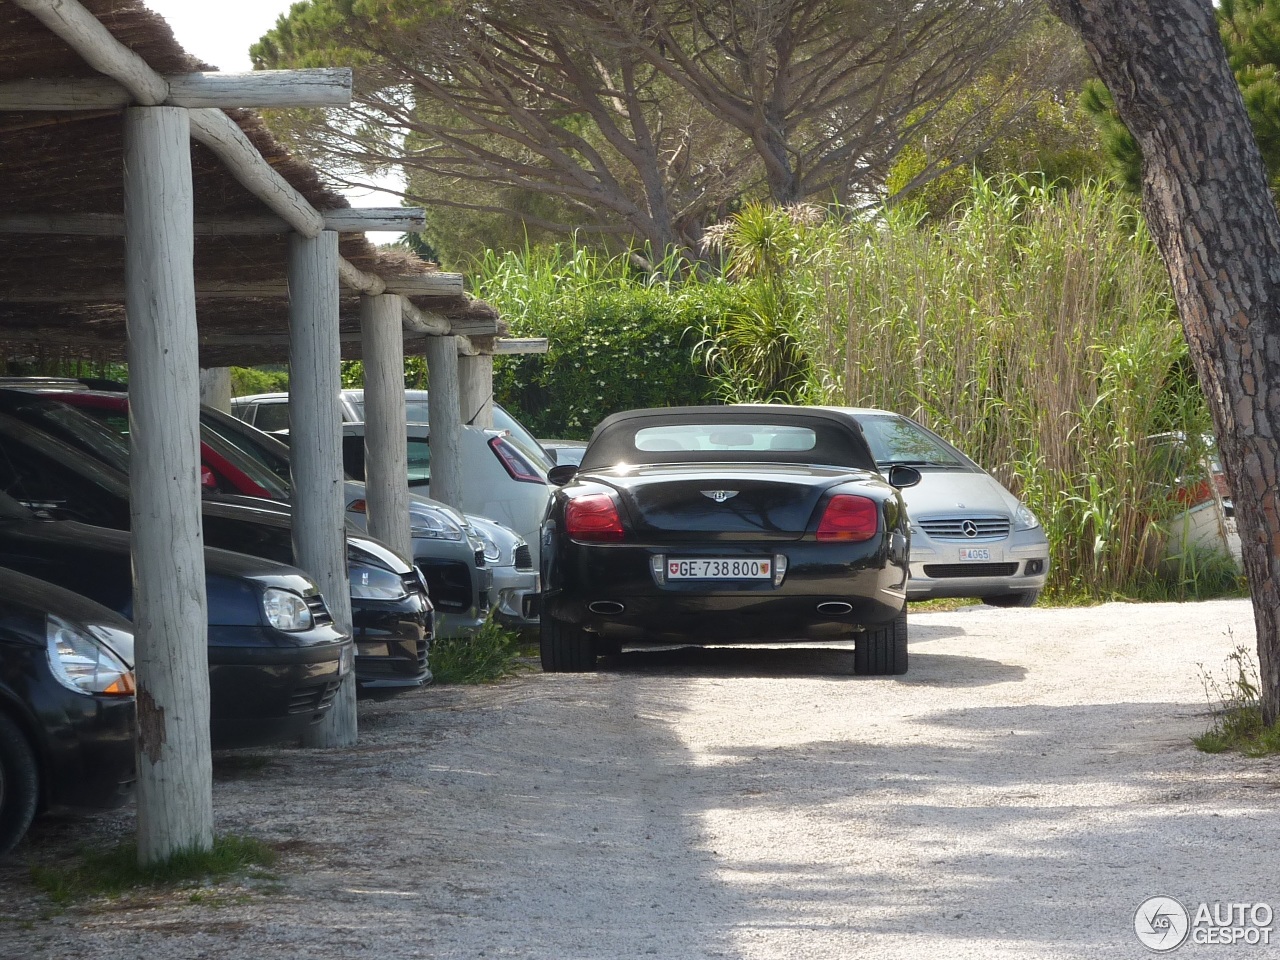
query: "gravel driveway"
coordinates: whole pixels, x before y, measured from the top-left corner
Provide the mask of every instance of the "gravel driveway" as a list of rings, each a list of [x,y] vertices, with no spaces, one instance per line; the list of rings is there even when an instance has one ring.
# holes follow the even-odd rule
[[[1188,741],[1207,724],[1199,663],[1216,673],[1236,643],[1254,644],[1251,611],[1245,600],[1190,605],[1110,605],[1079,609],[998,610],[985,607],[912,615],[911,673],[901,678],[853,678],[849,648],[683,650],[624,654],[591,676],[528,674],[497,687],[433,689],[361,709],[362,742],[354,752],[270,751],[218,756],[215,791],[219,830],[264,838],[285,850],[274,880],[246,880],[205,890],[85,904],[54,914],[27,882],[22,858],[50,859],[77,840],[109,839],[133,829],[129,810],[93,822],[47,820],[0,872],[0,957],[61,958],[527,958],[594,960],[622,958],[1131,958],[1149,955],[1134,933],[1134,910],[1146,898],[1163,893],[1187,904],[1265,901],[1280,912],[1280,762],[1200,754]],[[1272,947],[1183,945],[1175,956],[1260,957],[1280,953]]]

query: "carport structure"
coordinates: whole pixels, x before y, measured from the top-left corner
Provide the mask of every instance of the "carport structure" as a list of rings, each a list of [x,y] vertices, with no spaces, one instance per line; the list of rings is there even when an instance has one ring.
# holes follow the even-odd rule
[[[421,210],[356,211],[273,139],[251,107],[325,107],[349,101],[351,76],[345,69],[220,75],[184,54],[163,20],[136,0],[0,0],[0,344],[8,354],[128,360],[130,374],[131,472],[139,731],[139,855],[145,862],[212,841],[206,642],[207,623],[200,513],[198,409],[201,382],[217,384],[216,368],[287,360],[291,368],[295,556],[319,581],[336,621],[350,629],[340,448],[340,359],[364,358],[366,366],[369,530],[408,554],[403,382],[405,338],[427,353],[439,480],[431,488],[438,498],[458,503],[462,481],[457,453],[463,415],[486,407],[502,325],[492,308],[464,295],[462,276],[441,272],[409,255],[376,251],[362,231],[421,228]],[[315,745],[343,745],[355,739],[354,683],[349,679]]]

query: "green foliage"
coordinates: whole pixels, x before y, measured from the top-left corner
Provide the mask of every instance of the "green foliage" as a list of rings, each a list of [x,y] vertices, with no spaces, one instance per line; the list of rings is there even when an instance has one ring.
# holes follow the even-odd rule
[[[1222,0],[1216,7],[1219,29],[1229,63],[1238,83],[1269,178],[1273,194],[1280,197],[1280,2],[1276,0]],[[1100,81],[1092,81],[1083,94],[1082,105],[1097,123],[1109,164],[1116,178],[1135,193],[1140,190],[1142,155],[1136,140],[1121,120],[1110,93]]]
[[[288,391],[289,375],[287,367],[281,366],[273,368],[261,368],[231,367],[230,371],[232,396],[239,396],[262,393]]]
[[[517,633],[489,619],[474,632],[434,638],[430,652],[430,665],[435,683],[472,685],[495,682],[520,670],[521,644]]]
[[[145,866],[139,865],[136,841],[128,841],[100,851],[82,851],[77,862],[69,865],[32,867],[33,882],[57,903],[64,904],[97,896],[117,896],[139,887],[171,887],[207,879],[218,880],[256,868],[272,867],[276,860],[276,852],[266,843],[252,838],[228,835],[215,837],[212,850],[180,851],[166,861]]]
[[[927,121],[927,135],[913,140],[900,152],[886,180],[886,194],[916,217],[944,218],[970,198],[973,177],[1030,175],[1066,190],[1107,174],[1106,160],[1094,121],[1081,105],[1079,91],[1088,73],[1087,58],[1077,35],[1051,16],[1006,46],[971,84]]]
[[[1228,658],[1221,678],[1211,675],[1201,666],[1201,679],[1214,718],[1209,730],[1192,741],[1200,750],[1207,753],[1234,751],[1252,757],[1280,754],[1280,722],[1267,727],[1263,720],[1259,689],[1259,675],[1255,656],[1243,645],[1237,645]]]
[[[760,228],[759,217],[790,218],[788,211],[747,211],[722,231],[726,259],[745,280],[736,283],[736,309],[770,273],[785,277],[785,308],[769,315],[781,332],[754,354],[738,348],[733,331],[712,335],[704,347],[722,396],[733,399],[766,399],[752,391],[773,379],[780,349],[804,359],[804,384],[786,390],[792,400],[888,408],[912,415],[959,445],[1028,503],[1044,524],[1054,554],[1050,591],[1058,596],[1191,596],[1225,587],[1221,566],[1190,556],[1168,565],[1168,525],[1185,511],[1168,480],[1167,463],[1147,438],[1169,432],[1196,437],[1210,430],[1204,399],[1193,376],[1166,274],[1133,204],[1104,187],[1090,184],[1068,194],[1034,178],[977,179],[951,222],[920,221],[898,208],[873,218],[804,222]],[[714,363],[729,354],[737,363]]]
[[[495,398],[539,436],[584,439],[607,414],[628,408],[701,403],[711,397],[711,388],[690,354],[699,330],[709,316],[726,309],[718,294],[698,288],[686,293],[671,278],[684,268],[677,260],[665,261],[649,272],[639,272],[627,256],[608,257],[584,248],[553,247],[540,251],[489,255],[468,274],[478,296],[498,307],[515,336],[549,337],[549,353],[495,358]]]

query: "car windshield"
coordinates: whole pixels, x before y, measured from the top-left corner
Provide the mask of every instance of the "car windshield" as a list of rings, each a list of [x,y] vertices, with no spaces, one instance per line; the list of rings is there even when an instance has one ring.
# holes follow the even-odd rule
[[[910,420],[900,416],[887,414],[883,415],[859,415],[857,419],[879,467],[901,465],[953,468],[969,466],[951,446],[934,434]]]

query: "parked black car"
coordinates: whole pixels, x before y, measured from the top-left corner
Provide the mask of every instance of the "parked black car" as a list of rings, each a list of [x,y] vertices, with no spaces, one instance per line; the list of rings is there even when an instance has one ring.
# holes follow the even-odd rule
[[[49,398],[0,391],[0,452],[0,486],[25,505],[53,516],[126,531],[131,525],[127,474],[128,445],[92,418]],[[347,531],[348,561],[358,688],[367,695],[383,695],[420,686],[431,679],[428,663],[434,613],[425,584],[414,566],[377,541],[355,531]],[[289,564],[294,564],[290,510],[284,503],[253,498],[225,497],[203,501],[205,544]]]
[[[597,427],[579,467],[559,466],[550,473],[558,488],[543,528],[543,599],[541,649],[544,670],[591,670],[598,654],[624,643],[708,643],[775,642],[802,639],[855,640],[855,668],[859,673],[900,674],[907,671],[906,586],[910,529],[899,488],[920,481],[920,472],[905,466],[882,476],[856,424],[833,413],[807,408],[772,405],[634,410],[609,416]]]
[[[110,808],[130,798],[135,779],[135,719],[133,634],[129,622],[106,608],[67,590],[8,569],[0,569],[0,857],[10,851],[22,838],[37,812],[60,806]]]
[[[205,548],[212,739],[216,748],[274,742],[298,735],[329,711],[342,677],[352,669],[353,648],[349,639],[336,628],[314,581],[302,571],[265,559],[213,548]],[[133,613],[132,570],[129,533],[73,521],[47,519],[0,492],[0,567],[24,572],[84,596],[129,619]]]

